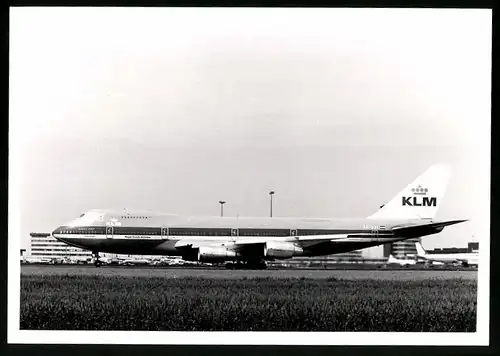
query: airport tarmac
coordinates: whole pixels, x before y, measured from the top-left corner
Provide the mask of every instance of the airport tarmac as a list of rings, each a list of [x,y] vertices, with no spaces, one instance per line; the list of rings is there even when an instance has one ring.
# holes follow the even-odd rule
[[[99,268],[92,266],[48,266],[39,265],[35,266],[21,266],[21,275],[59,275],[90,276],[95,275],[109,277],[150,277],[183,278],[190,277],[235,279],[260,277],[279,278],[302,278],[323,279],[327,278],[356,279],[399,280],[448,279],[477,279],[477,270],[352,270],[319,270],[293,269],[243,270],[172,268],[134,267],[113,267],[107,266]]]

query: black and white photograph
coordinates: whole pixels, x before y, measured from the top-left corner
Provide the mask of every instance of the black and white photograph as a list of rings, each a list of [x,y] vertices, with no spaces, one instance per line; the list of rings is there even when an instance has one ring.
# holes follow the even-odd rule
[[[489,345],[490,203],[492,11],[487,9],[347,8],[11,7],[9,33],[9,124],[8,343],[47,344],[444,345]]]

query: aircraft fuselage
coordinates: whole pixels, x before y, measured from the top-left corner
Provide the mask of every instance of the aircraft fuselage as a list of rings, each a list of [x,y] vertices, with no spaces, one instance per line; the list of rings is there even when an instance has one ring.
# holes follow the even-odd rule
[[[68,244],[93,251],[123,254],[184,256],[185,251],[179,248],[179,243],[189,246],[190,242],[198,246],[218,244],[229,247],[233,244],[263,245],[267,240],[296,243],[300,240],[301,249],[294,255],[301,256],[315,256],[346,252],[400,240],[406,238],[397,235],[390,229],[394,227],[420,225],[422,220],[408,221],[394,220],[350,219],[272,218],[193,217],[148,212],[122,212],[99,210],[94,210],[69,223],[59,227],[52,233],[55,238]],[[318,244],[318,239],[325,241]]]

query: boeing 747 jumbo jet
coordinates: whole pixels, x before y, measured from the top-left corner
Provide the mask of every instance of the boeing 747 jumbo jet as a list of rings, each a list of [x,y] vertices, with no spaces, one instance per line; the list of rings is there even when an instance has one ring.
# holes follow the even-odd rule
[[[433,165],[374,214],[366,218],[342,219],[315,218],[205,217],[189,217],[149,211],[91,210],[82,214],[76,219],[53,230],[53,237],[67,244],[92,251],[96,255],[95,264],[100,267],[99,252],[105,252],[121,254],[181,256],[185,261],[214,262],[236,262],[246,268],[266,268],[265,260],[285,259],[297,256],[319,256],[346,252],[406,239],[439,233],[447,226],[460,223],[467,220],[455,220],[435,221],[434,217],[439,207],[451,174],[449,167],[444,165]]]

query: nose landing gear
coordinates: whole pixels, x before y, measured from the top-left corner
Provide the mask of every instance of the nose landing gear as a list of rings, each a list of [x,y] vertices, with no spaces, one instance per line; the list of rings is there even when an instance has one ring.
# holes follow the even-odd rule
[[[102,265],[102,261],[99,260],[99,252],[93,252],[94,263],[95,267],[101,267]]]

